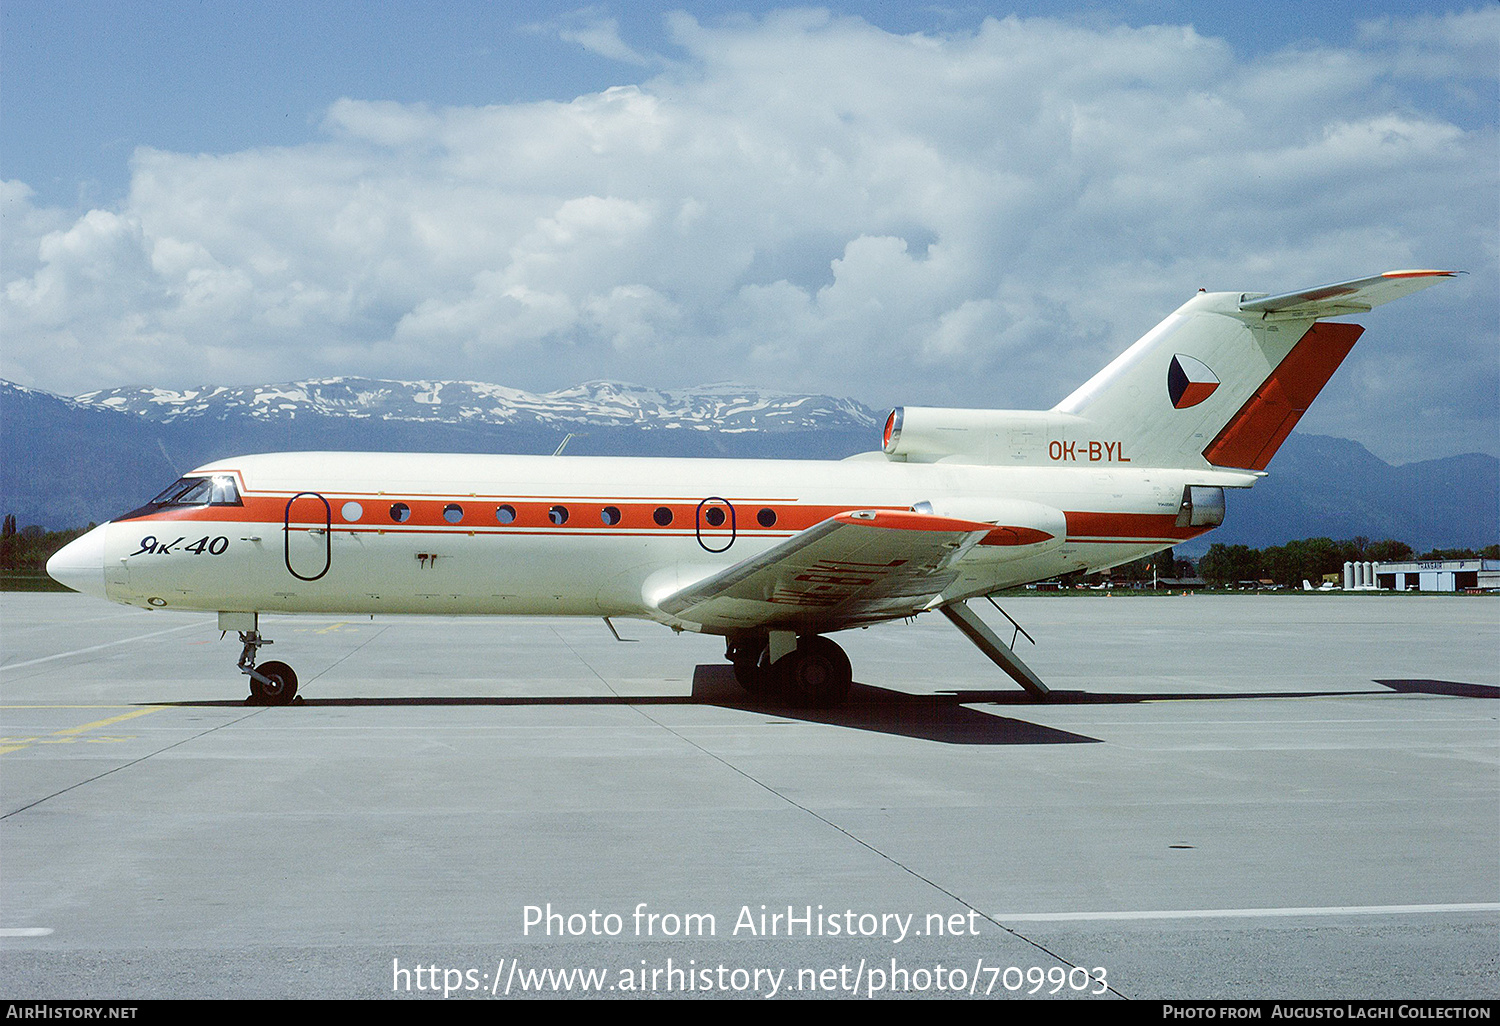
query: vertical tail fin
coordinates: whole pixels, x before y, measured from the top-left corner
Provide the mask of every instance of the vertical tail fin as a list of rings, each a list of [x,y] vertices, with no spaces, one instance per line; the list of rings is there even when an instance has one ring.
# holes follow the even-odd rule
[[[1400,271],[1283,294],[1201,293],[1186,303],[1051,411],[1082,418],[1094,434],[1112,439],[1136,464],[1181,467],[1218,466],[1262,470],[1364,331],[1358,324],[1316,324],[1320,318],[1358,313],[1437,283],[1455,271]]]

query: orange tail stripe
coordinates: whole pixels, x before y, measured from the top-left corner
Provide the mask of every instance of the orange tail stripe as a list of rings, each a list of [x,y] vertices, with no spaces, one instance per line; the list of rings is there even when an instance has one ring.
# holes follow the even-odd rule
[[[1364,329],[1358,325],[1342,323],[1317,323],[1310,328],[1269,376],[1203,451],[1203,455],[1212,465],[1263,470],[1292,429],[1352,348]]]

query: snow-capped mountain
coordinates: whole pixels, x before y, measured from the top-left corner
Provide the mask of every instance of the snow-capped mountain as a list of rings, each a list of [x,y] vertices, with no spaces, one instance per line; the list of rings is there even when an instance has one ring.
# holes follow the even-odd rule
[[[552,427],[603,426],[743,432],[821,429],[873,429],[878,421],[876,412],[850,399],[773,391],[732,384],[715,384],[676,390],[660,390],[611,381],[593,381],[541,395],[496,384],[461,381],[401,381],[339,377],[282,384],[201,387],[196,389],[118,388],[87,393],[73,400],[82,405],[128,413],[162,425],[189,419],[221,420],[244,417],[267,422],[302,415],[427,423]]]
[[[117,388],[68,398],[0,381],[0,506],[24,523],[64,528],[102,519],[139,505],[178,475],[213,460],[251,453],[308,450],[553,454],[566,439],[568,455],[788,458],[836,459],[880,446],[877,414],[853,400],[720,384],[666,391],[600,380],[541,395],[489,383],[334,378],[290,383],[174,390],[150,387]]]
[[[480,383],[337,378],[288,384],[194,389],[119,388],[70,399],[0,381],[0,511],[16,513],[19,524],[74,528],[139,505],[179,475],[210,461],[249,453],[309,450],[552,454],[570,433],[569,456],[675,456],[835,459],[879,447],[877,414],[853,400],[718,385],[660,391],[610,382],[591,382],[543,395]],[[1488,455],[1467,455],[1390,467],[1353,442],[1294,433],[1256,489],[1234,495],[1227,524],[1203,541],[1262,546],[1301,537],[1395,537],[1418,548],[1483,546],[1496,541],[1500,462]]]

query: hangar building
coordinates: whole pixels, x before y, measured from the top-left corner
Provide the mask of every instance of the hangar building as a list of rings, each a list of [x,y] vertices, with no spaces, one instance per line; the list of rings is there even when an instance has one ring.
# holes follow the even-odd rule
[[[1413,590],[1446,592],[1500,589],[1500,559],[1465,559],[1461,560],[1417,561],[1378,563],[1375,567],[1375,583],[1378,588],[1401,591]]]

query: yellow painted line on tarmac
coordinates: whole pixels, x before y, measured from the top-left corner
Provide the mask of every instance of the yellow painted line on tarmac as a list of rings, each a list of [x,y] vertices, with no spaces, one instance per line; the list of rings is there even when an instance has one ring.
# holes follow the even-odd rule
[[[70,741],[87,732],[159,711],[168,706],[152,706],[134,710],[112,717],[57,731],[44,737],[40,736],[23,738],[0,738],[0,755],[28,748],[36,744],[59,743],[48,739],[58,738]],[[56,707],[4,707],[8,708],[58,708]],[[61,708],[111,708],[83,706]],[[21,742],[5,745],[4,741],[17,741]]]
[[[116,716],[56,732],[58,736],[75,735],[90,730],[152,713],[166,707],[162,706],[153,706],[139,709]]]
[[[324,634],[335,631],[348,625],[348,621],[340,621],[322,629],[316,631],[315,633]]]

